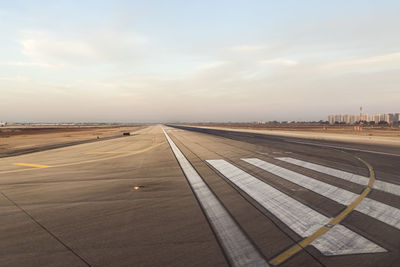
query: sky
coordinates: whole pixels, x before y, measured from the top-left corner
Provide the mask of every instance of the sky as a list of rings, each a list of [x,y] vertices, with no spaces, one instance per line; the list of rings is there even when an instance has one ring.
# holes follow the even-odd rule
[[[6,1],[0,0],[0,121],[23,122],[196,122],[295,120],[326,120],[329,114],[342,113],[358,114],[361,105],[367,114],[400,112],[400,1],[337,0],[333,1],[242,0],[164,1],[72,1]]]

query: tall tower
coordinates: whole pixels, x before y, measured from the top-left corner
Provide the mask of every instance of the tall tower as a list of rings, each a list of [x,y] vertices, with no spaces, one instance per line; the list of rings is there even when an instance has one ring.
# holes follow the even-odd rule
[[[360,125],[362,121],[362,106],[360,106]]]

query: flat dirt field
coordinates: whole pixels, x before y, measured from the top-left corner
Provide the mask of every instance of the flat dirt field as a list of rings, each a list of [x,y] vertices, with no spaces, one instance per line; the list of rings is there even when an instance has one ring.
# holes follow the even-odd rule
[[[377,144],[395,146],[400,146],[400,127],[376,126],[361,126],[359,130],[353,126],[347,125],[293,125],[289,124],[285,125],[248,124],[191,124],[189,125],[200,127],[222,129],[231,129],[239,131],[262,133],[273,135],[294,137],[319,140],[339,141],[346,142],[351,142],[369,144]]]
[[[146,127],[142,125],[136,126],[16,126],[0,127],[0,157],[10,155],[21,152],[22,153],[35,149],[48,148],[52,146],[60,146],[67,145],[72,143],[101,140],[105,138],[110,138],[120,136],[125,132],[133,132]]]

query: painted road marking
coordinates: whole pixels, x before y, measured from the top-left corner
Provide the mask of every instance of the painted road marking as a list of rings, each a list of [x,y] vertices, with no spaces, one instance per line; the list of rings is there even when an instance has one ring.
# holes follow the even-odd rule
[[[95,155],[110,154],[116,154],[127,153],[125,152],[115,152],[112,151],[108,152],[87,152],[84,154],[91,155]]]
[[[362,185],[367,185],[369,180],[367,177],[362,176],[344,171],[339,170],[324,166],[304,161],[288,157],[278,157],[276,159],[290,163],[301,167],[306,168],[335,177],[355,183]],[[400,196],[400,185],[390,183],[378,180],[376,180],[374,184],[373,189],[379,190],[396,195]]]
[[[221,203],[216,197],[179,149],[168,135],[163,129],[165,135],[190,185],[215,232],[224,250],[231,262],[235,266],[269,266],[263,257],[252,244]]]
[[[109,154],[120,154],[133,152],[135,151],[107,151],[103,152],[99,151],[100,152],[87,152],[84,154],[90,155],[94,155]]]
[[[396,154],[384,152],[374,151],[370,150],[358,149],[354,148],[337,146],[331,145],[322,144],[307,142],[295,141],[289,140],[285,140],[286,142],[302,144],[309,145],[324,147],[326,147],[338,149],[354,151],[371,153],[376,154],[392,156],[400,157],[400,154]]]
[[[14,163],[14,165],[22,166],[26,166],[38,168],[48,168],[52,166],[47,165],[36,164],[26,163]]]
[[[121,154],[117,155],[98,159],[87,160],[83,161],[69,163],[65,163],[56,165],[48,166],[52,168],[61,167],[71,166],[84,164],[91,163],[108,160],[120,158],[138,154],[146,152],[164,144],[164,142],[160,142],[162,143],[155,144],[143,149],[138,150],[130,152],[131,153]],[[35,170],[39,170],[35,168],[31,168],[33,169],[10,170],[4,171],[0,171],[0,174],[12,173],[30,171]]]
[[[352,203],[359,195],[341,188],[331,185],[307,176],[292,171],[281,167],[256,158],[252,158],[248,159],[242,159],[242,160],[282,178],[300,186],[308,189],[314,192],[346,206]],[[364,198],[363,201],[354,209],[360,212],[392,226],[400,230],[400,209],[388,205],[369,198]]]
[[[366,196],[370,191],[375,179],[375,174],[373,169],[371,165],[367,162],[362,159],[357,157],[358,161],[359,160],[368,167],[370,174],[370,180],[368,186],[364,190],[360,196],[344,210],[327,224],[323,227],[321,227],[318,231],[297,243],[288,249],[284,251],[270,261],[271,264],[278,265],[282,263],[313,242],[319,237],[324,234],[328,231],[330,231],[333,226],[339,224],[350,212],[354,210],[354,209]]]
[[[298,234],[303,237],[307,237],[313,234],[322,228],[332,220],[325,216],[260,180],[254,177],[224,160],[206,160],[211,165],[228,179],[287,225]],[[311,244],[325,255],[339,255],[365,253],[385,252],[386,250],[365,238],[343,226],[339,224],[332,227],[332,230],[325,233],[316,238]]]

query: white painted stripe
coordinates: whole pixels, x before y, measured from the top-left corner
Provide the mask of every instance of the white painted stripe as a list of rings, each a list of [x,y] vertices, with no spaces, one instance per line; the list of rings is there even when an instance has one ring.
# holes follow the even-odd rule
[[[231,262],[233,266],[269,266],[263,257],[252,244],[224,207],[212,192],[186,158],[168,135],[163,129],[165,135],[185,175],[199,202],[222,245],[224,250]]]
[[[334,148],[338,149],[354,151],[364,152],[376,154],[392,156],[400,157],[400,154],[389,153],[385,152],[376,151],[360,149],[353,148],[347,147],[338,146],[323,144],[314,143],[308,142],[294,141],[290,140],[286,140],[287,142],[294,143],[309,145],[324,147]]]
[[[303,187],[346,206],[353,202],[358,195],[346,190],[323,182],[278,166],[256,158],[252,158],[248,159],[241,159],[253,165],[291,182]],[[369,198],[364,198],[361,202],[355,209],[360,212],[399,229],[400,229],[400,209],[393,207]]]
[[[330,219],[278,190],[254,177],[224,160],[207,160],[207,162],[266,209],[277,217],[299,235],[303,237],[307,237],[326,224],[330,221]],[[336,225],[329,231],[310,243],[325,255],[338,255],[362,253],[384,252],[386,250],[354,232],[341,225]]]
[[[323,173],[345,180],[365,186],[368,185],[369,178],[355,174],[340,170],[304,161],[288,157],[278,157],[276,159],[290,163],[295,165],[313,170],[318,172]],[[400,196],[400,185],[390,183],[379,180],[375,180],[373,187],[374,189]]]

